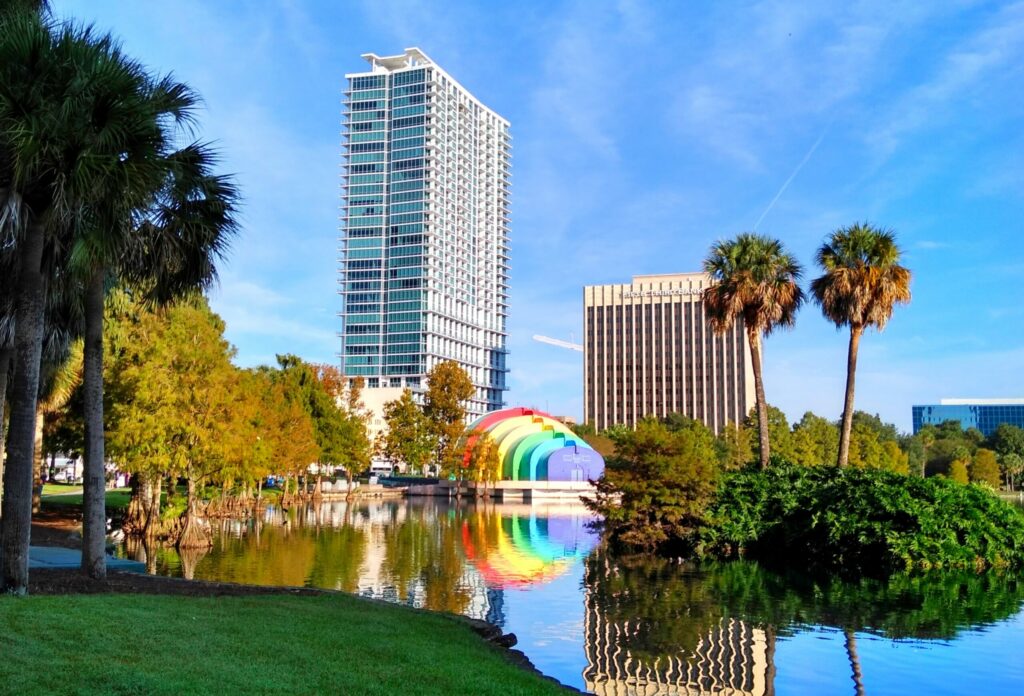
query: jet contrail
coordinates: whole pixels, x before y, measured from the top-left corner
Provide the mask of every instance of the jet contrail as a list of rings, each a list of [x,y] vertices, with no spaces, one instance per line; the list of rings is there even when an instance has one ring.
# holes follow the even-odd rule
[[[827,126],[785,182],[760,216],[752,229],[756,231],[763,220],[786,190],[790,184],[795,178],[803,167],[809,160],[824,138],[828,128]]]

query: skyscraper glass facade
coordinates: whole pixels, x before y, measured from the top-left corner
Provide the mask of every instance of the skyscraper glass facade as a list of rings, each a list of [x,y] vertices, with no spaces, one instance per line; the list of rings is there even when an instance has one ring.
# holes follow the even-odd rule
[[[991,435],[999,425],[1005,423],[1024,428],[1024,399],[958,400],[944,400],[938,405],[912,405],[912,427],[915,434],[925,425],[937,425],[950,420],[960,421],[963,429],[975,428],[981,431],[986,437]]]
[[[510,148],[509,123],[479,102],[418,49],[407,49],[403,55],[387,57],[365,54],[372,71],[347,75],[343,164],[342,260],[341,269],[343,367],[347,377],[364,376],[368,387],[406,387],[421,390],[426,373],[439,361],[455,360],[468,372],[477,390],[468,407],[474,414],[501,408],[506,387]]]

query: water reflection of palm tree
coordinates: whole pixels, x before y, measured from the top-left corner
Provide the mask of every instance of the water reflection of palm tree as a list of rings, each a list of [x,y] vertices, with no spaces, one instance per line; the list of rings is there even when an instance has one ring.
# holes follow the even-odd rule
[[[855,692],[856,696],[864,696],[865,692],[863,684],[863,677],[858,653],[856,643],[856,637],[853,629],[848,628],[844,630],[845,636],[845,645],[852,672],[852,679],[855,685]]]

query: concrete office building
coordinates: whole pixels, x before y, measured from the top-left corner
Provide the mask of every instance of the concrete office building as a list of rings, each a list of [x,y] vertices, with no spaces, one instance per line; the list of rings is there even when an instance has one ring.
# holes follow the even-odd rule
[[[939,425],[948,420],[960,421],[963,429],[975,428],[979,430],[987,437],[991,435],[999,425],[1004,423],[1024,428],[1024,398],[1010,399],[941,399],[939,405],[912,405],[912,425],[914,435],[925,425]]]
[[[455,360],[468,372],[477,390],[468,408],[474,415],[501,408],[506,387],[506,325],[508,298],[510,138],[508,121],[486,107],[420,50],[412,47],[395,56],[362,55],[370,63],[369,71],[349,74],[345,97],[341,233],[342,363],[346,376],[365,376],[368,388],[410,388],[417,393],[425,387],[425,374],[440,361]]]
[[[630,284],[587,286],[584,290],[584,420],[600,429],[617,424],[633,425],[646,416],[662,417],[677,412],[702,421],[717,433],[730,422],[741,422],[755,403],[752,363],[741,320],[723,336],[715,335],[706,320],[701,295],[711,280],[702,273],[635,276]]]

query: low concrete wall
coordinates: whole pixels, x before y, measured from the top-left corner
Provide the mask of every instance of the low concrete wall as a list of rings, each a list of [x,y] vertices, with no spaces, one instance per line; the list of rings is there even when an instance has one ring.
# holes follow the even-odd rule
[[[395,498],[404,496],[406,491],[405,487],[385,487],[378,484],[366,484],[353,489],[353,498],[371,498],[375,497],[384,498]],[[322,493],[321,500],[330,501],[345,500],[347,497],[347,491],[343,490]]]
[[[557,500],[578,500],[583,496],[592,495],[596,489],[588,482],[570,481],[566,482],[552,481],[502,481],[485,485],[472,482],[461,482],[462,495],[474,496],[479,488],[482,494],[485,490],[492,498],[504,501]],[[424,496],[453,497],[458,483],[453,481],[440,481],[437,485],[409,486],[407,494],[411,496]]]

